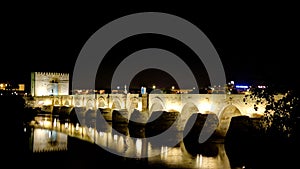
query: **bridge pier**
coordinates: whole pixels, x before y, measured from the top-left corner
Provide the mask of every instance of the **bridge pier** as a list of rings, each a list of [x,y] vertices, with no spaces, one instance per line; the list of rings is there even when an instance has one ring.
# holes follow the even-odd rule
[[[209,114],[193,113],[189,118],[183,132],[184,138],[183,138],[185,141],[193,143],[193,142],[202,143],[206,142],[208,140],[213,140],[215,136],[214,134],[215,134],[218,124],[219,121],[217,116],[215,115],[217,114]]]
[[[177,132],[178,130],[178,121],[180,114],[179,112],[175,111],[170,112],[166,111],[156,111],[152,113],[147,122],[145,126],[145,130],[146,134],[147,137],[151,137],[159,134],[169,129]]]

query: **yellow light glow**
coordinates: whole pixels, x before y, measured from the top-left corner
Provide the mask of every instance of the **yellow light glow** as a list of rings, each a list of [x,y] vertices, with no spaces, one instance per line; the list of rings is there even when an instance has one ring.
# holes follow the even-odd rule
[[[147,151],[148,149],[147,154],[150,158],[152,154],[151,155],[152,150],[152,146],[150,142],[148,142],[147,149]]]
[[[173,104],[170,104],[166,105],[166,107],[167,111],[171,112],[175,111],[178,111],[179,112],[181,107],[180,104],[175,104],[177,103]]]
[[[136,141],[136,155],[137,157],[141,157],[142,151],[142,141],[139,137]]]
[[[125,148],[124,143],[124,138],[121,136],[119,136],[119,138],[117,142],[116,147],[117,152],[121,152],[120,153],[124,151],[124,146]]]
[[[44,105],[52,105],[52,100],[51,99],[47,99],[44,101]]]
[[[202,113],[206,112],[210,112],[211,108],[211,105],[208,100],[204,100],[206,101],[201,101],[199,108],[199,111]]]
[[[51,121],[46,121],[46,120],[42,122],[42,126],[46,128],[50,128],[52,125]]]
[[[200,154],[197,154],[196,161],[196,166],[201,168],[203,165],[203,158],[202,154],[198,155]]]
[[[137,110],[142,111],[142,102],[138,102],[138,105]]]
[[[19,84],[19,89],[17,90],[21,91],[24,91],[25,89],[25,84]]]
[[[100,137],[103,137],[104,136],[104,132],[100,131],[99,134]]]
[[[114,134],[113,138],[115,142],[116,140],[117,142],[118,136],[118,135]]]
[[[65,134],[54,131],[47,130],[43,129],[34,129],[34,136],[32,136],[36,139],[33,139],[33,152],[42,152],[59,151],[63,151],[67,150],[68,138],[69,137]],[[56,144],[49,144],[49,142],[53,142],[54,140]]]
[[[161,151],[161,160],[162,160],[167,163],[170,164],[180,164],[182,161],[182,157],[183,155],[181,150],[180,147],[172,147],[162,146]]]
[[[66,121],[65,125],[65,129],[68,129],[69,125]]]
[[[76,123],[76,125],[75,130],[78,131],[79,129],[79,123]]]
[[[53,124],[54,127],[57,127],[57,124],[56,119],[55,117]]]
[[[166,146],[162,146],[161,149],[161,160],[166,160],[168,157],[168,147]]]
[[[0,86],[0,90],[5,90],[5,84],[1,83]]]

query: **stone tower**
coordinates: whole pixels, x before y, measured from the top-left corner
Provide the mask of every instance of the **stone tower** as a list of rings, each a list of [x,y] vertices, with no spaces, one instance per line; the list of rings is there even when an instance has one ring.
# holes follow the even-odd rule
[[[31,72],[31,95],[34,96],[40,96],[59,95],[69,95],[69,74],[67,73],[47,72]]]

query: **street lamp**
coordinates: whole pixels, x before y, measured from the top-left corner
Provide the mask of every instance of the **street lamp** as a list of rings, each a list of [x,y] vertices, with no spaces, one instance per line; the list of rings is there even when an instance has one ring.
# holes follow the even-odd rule
[[[156,86],[154,85],[153,84],[152,89],[156,89]]]

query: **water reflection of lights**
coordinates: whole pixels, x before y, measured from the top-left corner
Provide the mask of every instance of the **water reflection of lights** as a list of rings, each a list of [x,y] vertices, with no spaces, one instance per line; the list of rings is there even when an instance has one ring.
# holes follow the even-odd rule
[[[152,147],[150,142],[148,142],[147,147],[148,153],[147,151],[147,156],[150,157],[151,157]]]
[[[65,129],[68,129],[69,127],[69,123],[65,122]]]
[[[180,148],[181,147],[172,147],[162,146],[161,149],[161,160],[168,164],[180,164],[183,160],[183,154]]]
[[[168,147],[166,146],[162,146],[161,149],[161,158],[162,160],[167,159],[168,153]]]
[[[48,128],[52,126],[51,118],[49,116],[47,119],[47,116],[39,116],[35,117],[35,119],[36,123],[37,121],[37,125],[38,123],[40,127],[43,127]]]
[[[113,138],[115,142],[116,140],[117,142],[118,136],[118,135],[114,134]]]
[[[98,132],[95,128],[83,126],[80,126],[79,123],[74,124],[70,123],[64,123],[60,124],[60,121],[53,118],[52,124],[51,128],[69,135],[75,136],[90,141],[99,145],[100,146],[105,147],[127,157],[135,157],[139,158],[145,156],[143,155],[148,155],[149,159],[148,158],[149,163],[153,163],[158,162],[164,163],[170,166],[176,166],[198,168],[230,168],[228,158],[225,153],[219,153],[225,151],[223,146],[218,146],[219,152],[218,156],[208,157],[200,153],[195,156],[195,158],[191,158],[187,151],[181,151],[186,149],[182,145],[174,147],[162,146],[153,145],[145,138],[133,138],[129,136],[125,136],[112,133],[110,129],[106,129]],[[51,125],[51,118],[40,118],[44,125],[50,121]],[[47,133],[47,137],[49,138],[49,133]],[[55,122],[58,127],[53,127],[55,126]],[[54,135],[52,135],[52,139],[54,139]],[[47,120],[46,122],[43,120]],[[65,126],[67,126],[67,130]]]
[[[199,168],[200,167],[201,168],[203,164],[203,158],[202,154],[197,154],[196,159],[196,167]]]
[[[117,152],[121,153],[124,152],[124,140],[122,136],[119,136],[119,139],[117,141],[116,148]]]
[[[100,137],[104,136],[104,132],[100,131],[99,134]]]
[[[57,127],[57,119],[55,117],[53,124],[54,127]]]
[[[139,137],[136,141],[136,155],[137,157],[141,157],[142,153],[142,141]]]
[[[78,131],[79,129],[79,123],[76,123],[76,125],[75,130]]]
[[[34,129],[33,134],[34,139],[33,140],[33,147],[32,151],[35,152],[39,152],[58,151],[63,151],[67,150],[67,134],[64,134],[53,130],[39,129]]]

